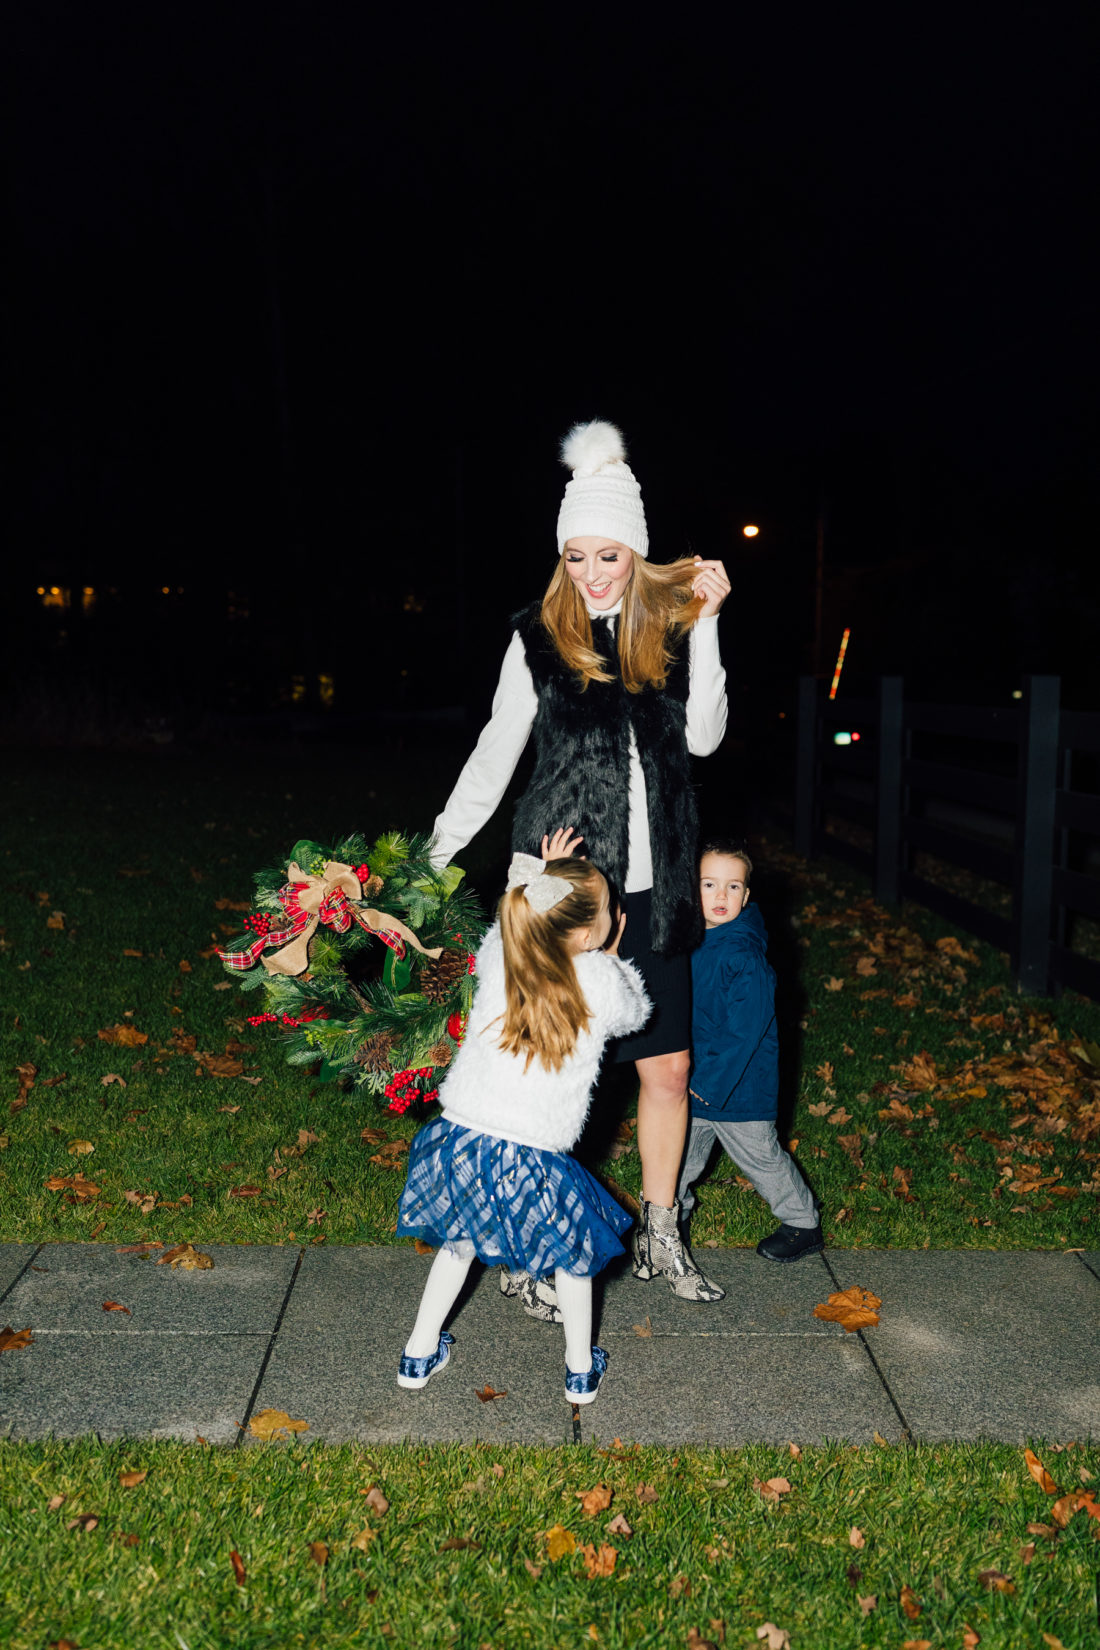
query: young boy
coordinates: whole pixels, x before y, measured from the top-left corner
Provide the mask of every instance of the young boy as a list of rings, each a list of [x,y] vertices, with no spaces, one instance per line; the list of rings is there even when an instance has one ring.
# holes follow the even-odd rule
[[[781,1221],[779,1228],[759,1243],[756,1253],[771,1260],[789,1262],[824,1249],[819,1214],[813,1195],[777,1137],[778,1049],[774,1003],[775,974],[766,958],[767,936],[764,923],[748,892],[752,863],[744,847],[734,839],[711,839],[703,848],[700,863],[700,891],[706,930],[704,940],[692,957],[693,1011],[693,1063],[689,1084],[693,1117],[677,1195],[685,1221],[695,1204],[692,1188],[704,1170],[716,1139]]]

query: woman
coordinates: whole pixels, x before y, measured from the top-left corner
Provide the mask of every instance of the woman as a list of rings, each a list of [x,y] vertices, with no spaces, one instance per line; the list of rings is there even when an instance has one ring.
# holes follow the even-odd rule
[[[446,865],[492,817],[533,729],[538,750],[534,778],[515,810],[513,849],[537,854],[545,834],[571,827],[620,895],[628,918],[621,952],[641,970],[655,1012],[641,1033],[619,1042],[616,1059],[635,1061],[639,1082],[637,1141],[643,1169],[642,1209],[633,1243],[634,1274],[643,1280],[662,1272],[678,1297],[698,1301],[717,1301],[724,1293],[701,1274],[680,1237],[675,1191],[689,1117],[690,953],[701,937],[696,862],[697,823],[689,755],[709,755],[720,745],[726,722],[725,679],[719,656],[715,618],[731,588],[722,563],[697,559],[651,567],[641,489],[627,463],[621,433],[608,423],[576,425],[562,444],[562,460],[572,472],[558,517],[559,565],[542,600],[518,614],[488,723],[435,824],[434,861]],[[530,1315],[559,1321],[551,1289],[521,1274],[504,1274],[501,1288],[520,1295]]]

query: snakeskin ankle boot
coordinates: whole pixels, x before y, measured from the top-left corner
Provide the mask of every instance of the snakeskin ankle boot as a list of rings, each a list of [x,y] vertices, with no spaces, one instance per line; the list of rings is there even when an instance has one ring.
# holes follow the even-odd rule
[[[697,1266],[679,1231],[679,1203],[668,1208],[644,1201],[632,1241],[633,1276],[641,1281],[648,1281],[659,1274],[664,1274],[674,1294],[685,1300],[710,1303],[723,1299],[726,1292],[704,1276]]]

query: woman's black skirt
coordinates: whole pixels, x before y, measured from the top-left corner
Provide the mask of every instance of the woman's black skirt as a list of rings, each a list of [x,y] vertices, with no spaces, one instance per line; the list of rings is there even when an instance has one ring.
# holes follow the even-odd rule
[[[622,895],[622,904],[628,916],[619,954],[634,963],[643,977],[655,1011],[640,1032],[621,1039],[609,1046],[608,1059],[616,1064],[689,1049],[691,1040],[691,977],[689,956],[663,957],[653,952],[650,945],[651,889]]]

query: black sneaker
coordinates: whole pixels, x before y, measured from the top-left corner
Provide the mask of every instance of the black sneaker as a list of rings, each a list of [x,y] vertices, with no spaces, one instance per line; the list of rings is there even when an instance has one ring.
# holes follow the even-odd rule
[[[811,1229],[799,1229],[783,1223],[778,1229],[759,1243],[756,1251],[761,1257],[780,1262],[792,1262],[804,1256],[821,1252],[824,1246],[820,1223]]]

